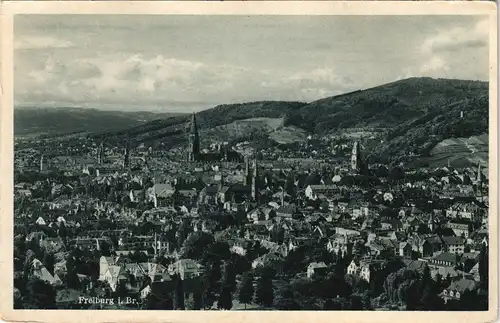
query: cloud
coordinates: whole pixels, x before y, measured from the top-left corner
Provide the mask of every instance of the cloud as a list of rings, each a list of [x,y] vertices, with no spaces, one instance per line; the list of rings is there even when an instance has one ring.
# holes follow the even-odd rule
[[[26,36],[15,39],[14,44],[14,49],[20,50],[31,49],[38,49],[59,48],[70,48],[75,46],[71,41],[60,39],[54,37],[46,36]]]
[[[437,33],[426,38],[420,43],[414,52],[413,63],[415,64],[404,67],[401,73],[396,79],[400,79],[415,76],[420,76],[469,79],[482,80],[487,80],[489,75],[488,62],[489,21],[486,19],[481,19],[468,28],[466,26],[456,27],[441,30]]]
[[[241,83],[247,70],[243,68],[227,65],[210,65],[195,61],[191,61],[165,57],[161,55],[148,57],[141,55],[127,55],[111,54],[101,56],[75,59],[62,62],[50,57],[42,63],[32,67],[27,73],[18,73],[17,90],[16,94],[29,97],[33,95],[32,89],[43,87],[47,95],[53,97],[61,96],[62,100],[80,102],[92,101],[113,102],[139,102],[143,103],[167,101],[173,98],[180,102],[184,99],[188,102],[206,100],[216,102],[222,91],[231,92],[235,84]]]
[[[450,69],[449,65],[448,64],[442,57],[435,55],[434,55],[421,65],[420,70],[421,74],[424,75],[431,75],[434,73],[438,74],[448,73]]]
[[[472,17],[443,20],[437,18],[423,28],[415,28],[422,20],[418,17],[410,17],[408,21],[389,27],[390,21],[370,25],[355,32],[331,34],[322,27],[311,32],[294,23],[277,21],[274,17],[265,35],[277,35],[258,40],[247,22],[242,33],[243,43],[220,32],[220,24],[205,22],[204,28],[182,21],[165,31],[145,19],[143,24],[125,22],[120,18],[113,22],[113,28],[101,28],[105,23],[88,24],[81,22],[75,24],[71,21],[52,23],[54,29],[26,22],[26,31],[16,28],[15,98],[17,102],[52,102],[80,106],[127,106],[144,109],[156,108],[201,109],[224,103],[264,100],[311,101],[349,91],[374,86],[402,78],[423,76],[471,79],[488,79],[488,40],[489,22]],[[372,28],[377,35],[388,30],[397,30],[397,35],[405,34],[404,40],[388,33],[386,38],[370,37]],[[357,21],[347,20],[342,22],[356,30]],[[51,32],[53,37],[39,36],[40,30]],[[119,41],[126,36],[135,40],[131,42]],[[124,31],[117,26],[134,26]],[[207,33],[211,26],[217,26],[211,33]],[[339,24],[332,20],[331,29]],[[277,37],[297,34],[297,37]],[[211,37],[200,36],[203,31]]]
[[[44,88],[44,94],[47,98],[80,104],[86,103],[160,105],[174,100],[177,105],[193,102],[206,102],[207,107],[223,103],[262,100],[281,100],[310,101],[348,91],[353,89],[353,81],[340,75],[332,68],[318,68],[310,70],[284,71],[266,70],[227,64],[209,64],[159,55],[149,56],[138,54],[110,54],[97,57],[78,58],[71,60],[59,61],[51,57],[33,67],[26,73],[18,73],[16,96],[22,97],[27,101],[37,101],[43,95],[32,90]]]
[[[342,76],[332,68],[328,68],[319,68],[308,71],[301,71],[281,78],[276,81],[271,80],[262,82],[262,86],[273,90],[273,92],[283,93],[284,92],[291,96],[290,100],[305,101],[312,101],[324,97],[339,94],[354,89],[354,83],[350,78]]]
[[[421,51],[426,54],[429,54],[443,52],[452,52],[464,48],[477,48],[486,47],[488,44],[489,23],[487,19],[483,19],[476,23],[476,24],[472,29],[464,27],[456,27],[449,29],[444,29],[438,32],[439,33],[426,39],[422,45]]]

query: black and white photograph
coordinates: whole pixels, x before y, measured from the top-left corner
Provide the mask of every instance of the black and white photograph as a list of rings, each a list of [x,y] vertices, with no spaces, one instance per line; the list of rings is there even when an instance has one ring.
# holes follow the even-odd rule
[[[490,211],[497,203],[490,196],[490,129],[491,69],[491,15],[366,15],[274,15],[18,14],[13,19],[13,310],[65,310],[334,311],[488,311],[492,292],[490,260]]]

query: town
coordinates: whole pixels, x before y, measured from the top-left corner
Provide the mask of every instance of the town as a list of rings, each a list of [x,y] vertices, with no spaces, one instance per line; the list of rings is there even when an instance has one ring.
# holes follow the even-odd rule
[[[190,118],[186,135],[188,144],[164,151],[142,144],[131,145],[131,140],[119,146],[89,137],[79,137],[66,141],[47,139],[25,139],[15,141],[14,234],[14,305],[17,309],[281,310],[488,310],[488,177],[484,165],[456,168],[451,166],[410,168],[403,165],[386,165],[367,162],[364,138],[349,138],[333,145],[330,138],[310,136],[300,149],[249,149],[244,142],[214,142],[204,148],[195,113]]]

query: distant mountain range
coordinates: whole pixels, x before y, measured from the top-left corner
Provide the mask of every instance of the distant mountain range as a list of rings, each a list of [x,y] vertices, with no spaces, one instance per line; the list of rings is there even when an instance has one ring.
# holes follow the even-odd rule
[[[96,109],[63,107],[50,108],[28,107],[16,107],[14,111],[14,132],[16,136],[31,135],[52,135],[74,133],[92,133],[104,131],[115,131],[121,129],[125,129],[156,120],[174,116],[179,114],[140,112],[105,111]]]
[[[435,146],[444,140],[451,138],[466,138],[488,133],[488,82],[424,78],[410,78],[372,88],[321,99],[310,103],[277,101],[269,101],[222,105],[199,112],[197,116],[200,130],[206,134],[203,138],[230,140],[241,138],[252,131],[279,142],[301,141],[309,134],[324,135],[354,128],[364,129],[381,128],[386,130],[379,143],[368,148],[367,156],[371,161],[392,162],[412,162],[413,156],[430,157]],[[16,134],[34,132],[73,132],[78,130],[119,143],[127,136],[134,141],[153,145],[160,142],[168,147],[186,143],[185,131],[190,115],[162,115],[150,113],[134,113],[106,112],[95,110],[69,109],[43,110],[16,110],[15,117]],[[446,155],[440,155],[439,160],[446,160]]]

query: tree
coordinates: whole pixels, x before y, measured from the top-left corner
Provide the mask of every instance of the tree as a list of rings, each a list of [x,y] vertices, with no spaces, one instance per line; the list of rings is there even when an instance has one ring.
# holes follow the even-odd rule
[[[128,290],[126,284],[127,283],[123,280],[119,280],[114,294],[118,297],[122,297],[123,298],[127,296],[128,296]]]
[[[150,292],[147,297],[144,305],[145,309],[156,310],[173,310],[173,302],[171,298],[165,298],[165,299],[158,296],[152,292]]]
[[[198,310],[203,308],[202,292],[200,290],[196,290],[193,295],[193,310]]]
[[[226,262],[224,267],[223,282],[224,287],[227,287],[231,293],[235,291],[236,285],[236,273],[234,264],[230,262]]]
[[[253,276],[249,273],[248,272],[244,274],[239,292],[238,298],[239,302],[245,304],[245,308],[246,310],[246,305],[251,303],[254,292],[253,280]]]
[[[274,305],[277,309],[282,310],[297,310],[301,309],[301,305],[297,302],[293,287],[292,286],[287,284],[280,289],[279,289],[277,293],[276,298],[274,301]]]
[[[220,291],[221,279],[222,275],[221,274],[221,261],[214,261],[209,267],[209,268],[205,273],[202,279],[204,294],[204,299],[203,304],[211,308],[217,296],[217,292]]]
[[[174,299],[174,309],[178,310],[182,310],[185,309],[184,298],[184,291],[183,282],[179,275],[174,275],[175,286]]]
[[[27,282],[25,301],[25,309],[55,309],[55,301],[56,293],[54,289],[51,285],[46,282],[39,279],[33,279]]]
[[[225,285],[224,285],[219,296],[217,306],[220,309],[224,309],[228,310],[232,308],[232,303],[231,286]]]
[[[54,255],[48,252],[44,252],[43,263],[46,268],[49,272],[54,273]]]
[[[257,288],[255,292],[255,302],[260,305],[268,307],[273,304],[274,296],[274,291],[272,279],[271,275],[264,275],[259,278],[257,285]]]
[[[109,257],[111,256],[111,248],[110,244],[106,241],[102,241],[100,247],[101,252],[102,256]]]
[[[391,181],[395,181],[396,182],[404,179],[405,175],[405,174],[404,170],[400,167],[398,166],[394,166],[396,167],[391,167],[388,172],[388,177]]]
[[[197,259],[201,259],[208,247],[214,243],[214,237],[207,233],[200,231],[190,233],[183,243],[181,252],[185,258]]]
[[[75,289],[79,289],[80,285],[80,283],[77,275],[78,271],[77,269],[75,260],[72,254],[71,253],[66,262],[67,273],[66,276],[66,282],[67,288]]]
[[[481,288],[487,290],[488,288],[488,251],[487,246],[483,244],[480,251],[478,270],[480,279],[480,282]]]
[[[210,263],[214,261],[228,260],[231,256],[231,254],[228,243],[226,242],[222,242],[218,241],[205,247],[205,251],[203,253],[203,262],[206,263]]]

